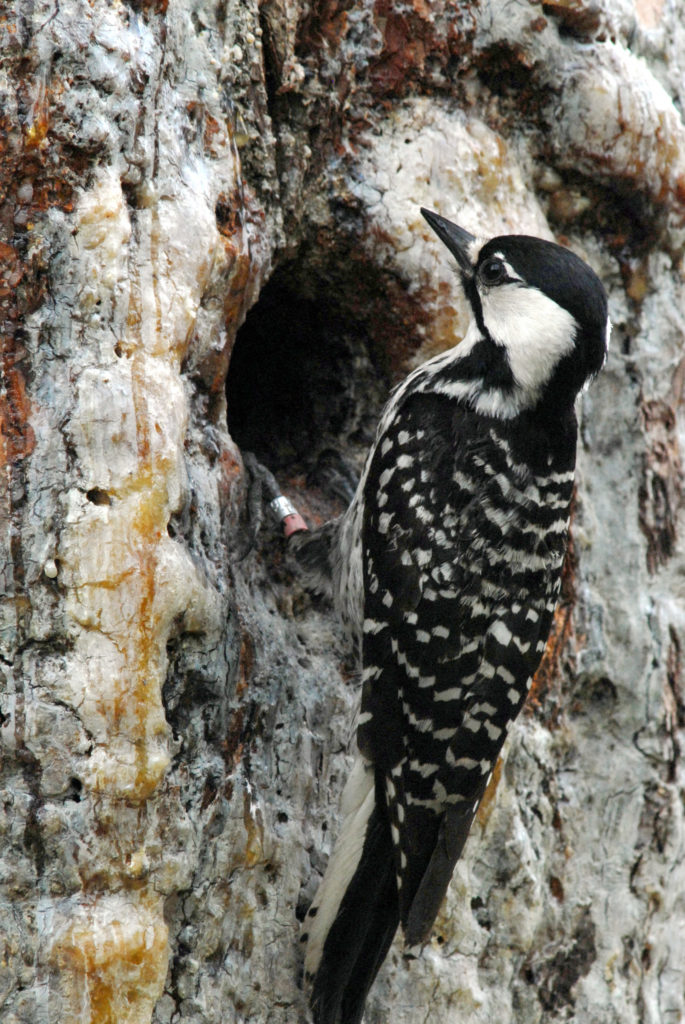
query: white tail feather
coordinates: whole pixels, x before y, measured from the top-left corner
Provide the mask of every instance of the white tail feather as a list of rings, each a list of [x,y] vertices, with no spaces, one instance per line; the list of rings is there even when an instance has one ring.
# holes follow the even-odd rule
[[[360,756],[356,760],[344,790],[341,801],[341,811],[345,816],[338,840],[331,855],[322,881],[303,924],[303,935],[308,935],[305,959],[305,971],[308,978],[315,975],[321,960],[324,945],[346,891],[360,861],[365,839],[366,827],[375,805],[374,774],[373,767]]]

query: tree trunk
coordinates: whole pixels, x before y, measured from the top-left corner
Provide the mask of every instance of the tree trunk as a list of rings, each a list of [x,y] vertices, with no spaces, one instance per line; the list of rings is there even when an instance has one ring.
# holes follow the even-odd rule
[[[2,478],[0,669],[1,780],[0,1015],[6,1024],[233,1024],[292,1024],[306,1019],[297,928],[335,839],[358,691],[353,656],[327,603],[303,591],[269,525],[249,551],[241,446],[267,463],[314,523],[340,512],[389,387],[417,362],[454,343],[467,323],[456,275],[418,213],[426,205],[483,235],[518,231],[562,240],[592,263],[608,287],[614,331],[608,367],[581,402],[582,437],[572,541],[555,629],[530,700],[508,743],[427,949],[409,963],[396,942],[369,999],[366,1022],[661,1024],[685,1020],[684,682],[685,592],[681,455],[685,286],[684,12],[670,0],[481,1],[240,0],[17,0],[0,7],[2,229],[0,447]]]

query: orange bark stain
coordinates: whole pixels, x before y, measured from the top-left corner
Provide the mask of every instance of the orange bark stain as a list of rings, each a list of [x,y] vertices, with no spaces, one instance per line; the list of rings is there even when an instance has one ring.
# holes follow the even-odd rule
[[[120,1024],[123,1012],[128,1020],[142,1020],[147,1008],[150,1012],[161,991],[168,963],[168,932],[162,918],[144,911],[140,921],[114,917],[98,921],[97,902],[93,907],[92,919],[77,920],[55,946],[51,958],[66,984],[67,1006],[77,1012],[85,1010],[85,1017],[79,1012],[78,1019],[93,1024]]]
[[[35,448],[35,434],[28,421],[31,410],[31,404],[27,394],[25,380],[21,372],[11,364],[11,354],[0,351],[0,362],[5,389],[0,393],[0,466],[11,466],[29,456]]]
[[[14,247],[0,242],[0,314],[4,321],[4,329],[0,341],[0,366],[4,386],[0,393],[0,465],[13,465],[30,455],[35,447],[35,435],[28,421],[31,411],[31,403],[27,393],[25,378],[19,366],[25,353],[16,333],[16,326],[22,316],[17,288],[27,272]]]
[[[485,827],[489,819],[493,809],[496,796],[496,791],[500,781],[502,772],[502,757],[497,760],[490,779],[477,811],[476,819],[483,829]]]
[[[134,356],[132,371],[133,394],[140,464],[140,498],[131,524],[138,560],[138,605],[133,619],[135,632],[125,638],[131,655],[130,668],[131,672],[130,685],[122,690],[116,718],[126,717],[130,739],[137,745],[138,761],[134,791],[136,799],[145,800],[152,794],[161,781],[157,770],[150,771],[147,755],[147,746],[151,731],[157,731],[161,708],[161,695],[158,683],[161,659],[159,623],[155,614],[157,547],[166,529],[168,514],[163,466],[153,464],[150,435],[151,425],[145,398],[145,382],[141,360]],[[135,724],[134,733],[129,732],[132,719]]]

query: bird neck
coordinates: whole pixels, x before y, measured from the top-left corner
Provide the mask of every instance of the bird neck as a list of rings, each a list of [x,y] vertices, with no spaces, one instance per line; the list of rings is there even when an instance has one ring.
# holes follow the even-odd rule
[[[549,472],[563,472],[573,469],[575,465],[577,437],[577,418],[573,407],[553,407],[551,403],[543,400],[533,409],[524,411],[514,419],[500,425],[500,429],[506,436],[512,448],[512,453],[530,466],[534,473],[543,475]]]

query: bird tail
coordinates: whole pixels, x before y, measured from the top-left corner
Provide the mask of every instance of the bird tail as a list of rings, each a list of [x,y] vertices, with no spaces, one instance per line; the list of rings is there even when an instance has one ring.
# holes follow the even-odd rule
[[[323,880],[305,920],[303,937],[308,942],[305,960],[306,977],[312,983],[311,1000],[314,1024],[359,1024],[362,1018],[366,996],[386,955],[399,923],[395,860],[390,831],[383,802],[377,800],[374,769],[359,757],[343,794],[342,810],[346,815],[340,837],[332,854]]]

